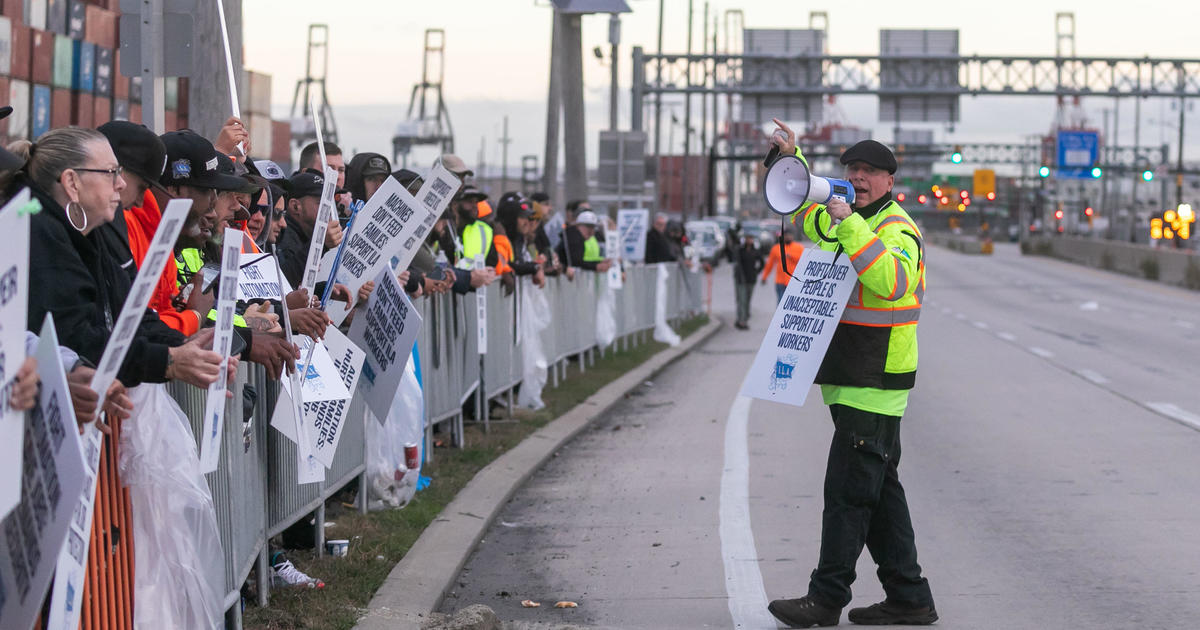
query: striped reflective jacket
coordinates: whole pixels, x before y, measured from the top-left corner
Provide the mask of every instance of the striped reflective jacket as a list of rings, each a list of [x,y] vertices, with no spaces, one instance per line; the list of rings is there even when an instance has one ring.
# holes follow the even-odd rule
[[[911,389],[914,384],[918,358],[916,329],[925,290],[925,271],[923,237],[909,215],[888,195],[877,212],[854,213],[834,228],[829,213],[820,211],[821,206],[811,205],[798,212],[805,233],[824,250],[833,251],[840,249],[848,256],[858,275],[858,280],[816,378],[816,383],[822,384],[889,389]],[[821,238],[818,229],[827,237],[833,242]]]

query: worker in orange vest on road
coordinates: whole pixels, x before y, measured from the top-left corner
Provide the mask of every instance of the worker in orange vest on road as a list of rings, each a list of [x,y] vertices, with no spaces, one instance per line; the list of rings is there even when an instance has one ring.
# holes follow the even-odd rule
[[[783,231],[782,235],[786,257],[786,269],[780,263],[780,249],[777,244],[771,247],[767,263],[761,277],[761,283],[766,284],[768,277],[773,269],[775,270],[775,287],[777,298],[777,303],[781,300],[790,279],[789,273],[794,273],[797,264],[804,251],[804,246],[796,241],[794,234],[790,228]]]

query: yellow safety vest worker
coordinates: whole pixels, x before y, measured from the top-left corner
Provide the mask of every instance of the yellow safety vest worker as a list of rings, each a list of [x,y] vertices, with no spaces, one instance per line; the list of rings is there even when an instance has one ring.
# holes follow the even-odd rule
[[[492,248],[493,230],[491,226],[482,221],[477,221],[464,227],[462,237],[463,254],[456,264],[458,268],[468,269],[473,266],[476,256],[482,256],[486,259]]]
[[[600,252],[600,247],[598,239],[593,235],[584,241],[583,260],[585,262],[602,262],[604,259]]]

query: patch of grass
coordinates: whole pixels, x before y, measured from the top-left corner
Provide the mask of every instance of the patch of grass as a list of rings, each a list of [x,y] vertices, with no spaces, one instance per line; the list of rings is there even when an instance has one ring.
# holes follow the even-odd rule
[[[434,462],[421,471],[434,480],[430,487],[418,493],[406,508],[361,514],[335,499],[326,503],[326,520],[337,523],[326,530],[327,539],[347,538],[351,541],[347,557],[316,557],[315,552],[288,552],[288,558],[302,571],[325,582],[326,588],[318,590],[289,588],[272,590],[268,608],[257,608],[248,600],[243,619],[244,627],[254,630],[349,629],[353,627],[394,565],[404,556],[425,529],[479,470],[524,440],[527,436],[577,405],[606,385],[669,346],[651,341],[627,351],[608,352],[581,376],[577,361],[569,363],[566,377],[556,389],[548,384],[542,394],[546,407],[538,412],[516,409],[513,421],[492,422],[490,433],[485,434],[481,423],[466,424],[464,449],[440,448],[435,451]],[[677,332],[685,338],[708,322],[707,315],[684,321]]]

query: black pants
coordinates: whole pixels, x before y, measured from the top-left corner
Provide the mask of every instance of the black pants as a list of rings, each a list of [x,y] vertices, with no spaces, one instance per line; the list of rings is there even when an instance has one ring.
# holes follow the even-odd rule
[[[908,506],[897,469],[901,453],[899,434],[900,418],[865,411],[841,405],[831,405],[830,410],[836,427],[829,454],[824,489],[823,524],[819,564],[810,576],[809,595],[833,607],[844,607],[852,600],[851,585],[856,577],[856,565],[865,543],[878,567],[877,573],[889,601],[915,606],[933,606],[933,600],[927,580],[921,576]]]

